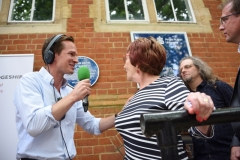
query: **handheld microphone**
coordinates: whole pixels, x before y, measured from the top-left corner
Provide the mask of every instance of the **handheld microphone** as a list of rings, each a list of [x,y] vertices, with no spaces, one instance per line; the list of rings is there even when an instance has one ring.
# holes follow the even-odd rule
[[[86,79],[89,79],[90,77],[90,73],[89,69],[85,66],[81,66],[78,70],[78,77],[79,81]],[[82,103],[83,101],[84,112],[87,112],[89,104],[88,101],[88,95],[86,97],[85,96],[83,100]]]

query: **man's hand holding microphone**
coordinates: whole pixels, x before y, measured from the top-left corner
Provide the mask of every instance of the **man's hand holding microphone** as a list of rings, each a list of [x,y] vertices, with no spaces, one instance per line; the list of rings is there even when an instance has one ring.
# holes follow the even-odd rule
[[[83,102],[84,112],[87,112],[89,103],[88,102],[88,95],[90,95],[91,91],[91,86],[89,78],[90,80],[90,73],[89,69],[85,66],[81,66],[78,71],[78,77],[79,81],[71,93],[76,99],[76,101],[82,100]]]
[[[84,66],[81,66],[78,71],[78,76],[79,82],[76,84],[74,88],[70,86],[70,87],[74,89],[65,97],[60,100],[55,104],[54,104],[52,109],[52,113],[55,119],[60,121],[64,119],[65,115],[70,108],[71,108],[74,103],[78,101],[83,100],[84,104],[83,102],[84,111],[87,112],[88,108],[88,100],[87,98],[89,94],[90,96],[91,91],[90,76],[90,72],[88,68]],[[61,103],[58,103],[59,102]]]

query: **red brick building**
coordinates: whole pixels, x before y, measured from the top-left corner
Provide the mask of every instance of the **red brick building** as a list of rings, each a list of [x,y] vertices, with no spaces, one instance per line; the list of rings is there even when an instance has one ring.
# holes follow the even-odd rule
[[[44,65],[41,54],[41,48],[45,39],[55,34],[62,33],[74,36],[79,56],[86,56],[92,58],[99,65],[100,75],[98,80],[92,88],[92,93],[89,97],[90,105],[89,109],[91,113],[98,117],[108,116],[120,111],[127,98],[136,92],[137,84],[126,81],[126,74],[123,68],[123,63],[122,56],[126,53],[126,49],[131,41],[130,36],[130,31],[143,31],[186,32],[191,49],[192,55],[198,56],[208,63],[216,74],[224,81],[233,86],[235,81],[235,77],[238,69],[240,56],[237,52],[237,45],[226,43],[224,36],[219,30],[219,19],[221,15],[221,10],[217,7],[223,0],[190,0],[194,14],[196,19],[196,23],[182,23],[176,22],[170,23],[157,21],[153,0],[146,0],[146,3],[148,11],[149,21],[142,23],[108,23],[106,13],[106,0],[56,0],[56,5],[54,22],[48,23],[8,23],[8,15],[11,2],[8,0],[0,0],[0,54],[19,54],[34,53],[34,70],[37,71]],[[73,159],[78,160],[89,160],[122,159],[124,152],[121,138],[114,128],[109,130],[98,136],[94,136],[87,133],[80,128],[76,126],[75,133],[75,142],[77,149],[77,156]]]

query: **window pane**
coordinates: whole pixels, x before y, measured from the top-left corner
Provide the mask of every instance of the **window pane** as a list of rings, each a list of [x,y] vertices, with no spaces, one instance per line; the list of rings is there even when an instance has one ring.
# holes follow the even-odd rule
[[[35,3],[35,9],[33,17],[34,22],[35,21],[39,21],[43,20],[44,21],[48,20],[52,20],[53,4],[53,0],[36,0]]]
[[[10,2],[12,3],[12,7],[11,12],[12,10],[10,17],[11,17],[10,21],[20,21],[24,22],[25,21],[29,22],[34,21],[43,21],[52,20],[53,18],[53,10],[54,0],[13,0]]]
[[[11,20],[16,21],[29,21],[31,16],[31,12],[32,0],[14,0],[14,3],[12,11],[12,15]]]
[[[174,16],[170,0],[155,0],[155,4],[157,13],[158,20],[163,21],[174,21]]]
[[[124,0],[109,0],[109,9],[110,19],[113,20],[126,20],[126,15],[124,3]]]
[[[158,20],[163,21],[193,21],[193,17],[190,9],[190,5],[188,0],[154,0],[156,7],[157,14]],[[173,10],[174,7],[174,12]]]
[[[144,20],[144,14],[143,10],[142,1],[140,0],[127,0],[127,3],[129,15],[128,14],[129,20]]]
[[[175,9],[175,13],[177,18],[177,21],[192,21],[192,17],[191,12],[189,9],[189,5],[187,1],[185,0],[173,0],[173,4]]]

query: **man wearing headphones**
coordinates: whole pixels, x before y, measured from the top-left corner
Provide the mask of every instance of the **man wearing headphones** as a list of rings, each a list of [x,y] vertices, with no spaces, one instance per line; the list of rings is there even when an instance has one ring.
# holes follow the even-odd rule
[[[75,46],[73,37],[60,34],[46,40],[42,48],[42,56],[46,66],[41,68],[39,72],[32,72],[24,75],[16,89],[14,96],[14,103],[16,107],[16,121],[19,140],[17,151],[17,160],[48,159],[60,160],[67,159],[71,159],[76,155],[76,151],[73,138],[75,123],[79,124],[83,129],[89,133],[97,135],[114,126],[115,115],[105,118],[96,118],[89,112],[84,112],[81,100],[87,95],[91,93],[90,83],[89,79],[80,81],[73,89],[68,86],[63,74],[73,74],[74,70],[74,65],[78,63],[76,46]]]

